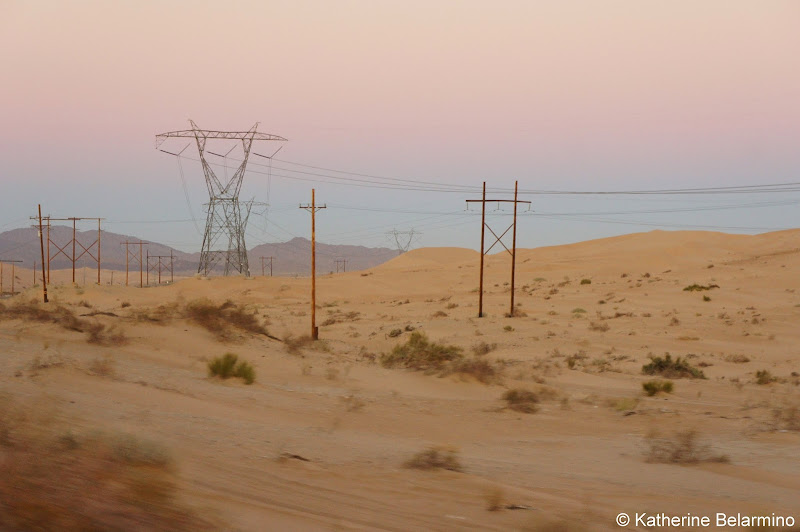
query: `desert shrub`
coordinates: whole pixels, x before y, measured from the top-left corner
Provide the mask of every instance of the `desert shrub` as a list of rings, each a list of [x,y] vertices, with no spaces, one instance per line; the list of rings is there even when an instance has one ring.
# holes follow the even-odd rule
[[[126,308],[131,306],[131,303],[127,301],[125,301],[121,303],[121,308]]]
[[[432,314],[433,319],[434,318],[441,317],[446,317],[449,315],[445,312],[440,310]]]
[[[760,385],[764,385],[769,384],[776,381],[778,379],[772,375],[768,370],[764,369],[765,370],[759,370],[755,372],[756,379],[756,383]]]
[[[709,296],[705,295],[703,297],[703,301],[706,302],[710,302],[711,300],[711,298]]]
[[[179,531],[214,530],[220,528],[199,517],[177,501],[178,489],[174,479],[172,458],[161,446],[129,435],[98,435],[87,437],[59,431],[48,416],[38,416],[27,408],[22,416],[15,414],[13,405],[0,404],[0,431],[9,437],[0,443],[0,530],[138,530]],[[44,422],[36,417],[48,418]]]
[[[726,361],[734,363],[746,363],[750,362],[750,360],[746,355],[740,354],[737,354],[733,355],[727,355],[725,358]]]
[[[707,291],[715,288],[719,288],[719,286],[715,284],[704,285],[700,285],[695,283],[696,284],[689,285],[684,288],[683,287],[683,291]]]
[[[221,304],[216,304],[207,299],[198,299],[187,303],[184,309],[184,316],[212,333],[220,340],[228,340],[232,338],[230,326],[249,333],[269,335],[266,327],[259,322],[258,318],[229,300]]]
[[[457,308],[459,305],[456,303],[450,302],[446,307],[446,309],[450,310],[451,309]]]
[[[385,367],[403,367],[418,370],[441,370],[450,362],[463,359],[462,348],[452,345],[448,346],[429,341],[425,334],[415,331],[410,336],[406,343],[395,346],[390,353],[381,355],[381,364]]]
[[[446,369],[445,374],[453,374],[470,375],[480,382],[486,384],[490,384],[496,382],[500,377],[500,372],[497,367],[485,359],[473,357],[469,359],[461,359],[451,362]]]
[[[521,388],[509,389],[503,394],[502,399],[506,401],[508,408],[515,411],[526,413],[534,413],[539,410],[537,404],[539,401],[539,397],[535,392]]]
[[[459,461],[457,452],[454,448],[440,447],[431,447],[416,454],[404,463],[404,467],[412,469],[430,470],[437,469],[444,469],[459,472],[463,471],[463,467]]]
[[[651,380],[642,383],[642,387],[644,392],[649,396],[653,396],[660,392],[671,393],[673,392],[674,384],[672,381],[666,380]]]
[[[666,378],[682,378],[686,377],[691,378],[706,379],[703,371],[692,366],[685,360],[680,357],[673,359],[669,353],[666,353],[664,357],[657,357],[650,355],[651,362],[642,367],[642,373],[648,375],[659,375]]]
[[[209,376],[216,376],[222,379],[227,379],[233,377],[242,378],[247,385],[252,384],[255,379],[255,371],[251,364],[245,361],[239,361],[238,356],[232,353],[225,353],[223,356],[215,358],[208,363],[208,368]]]
[[[393,338],[401,335],[403,331],[401,330],[403,329],[395,328],[397,329],[392,329],[388,334],[389,337]]]
[[[504,331],[506,332],[510,332],[514,331],[514,328],[510,325],[505,325],[503,328]]]
[[[588,285],[592,283],[591,279],[585,278],[586,279],[582,279],[580,282],[581,285]]]
[[[484,341],[477,344],[473,345],[471,349],[475,356],[480,356],[485,355],[497,348],[497,344],[495,343],[490,344]]]
[[[574,314],[582,314],[587,312],[585,309],[578,307],[572,310],[573,315]]]
[[[646,446],[645,453],[646,462],[656,463],[689,464],[703,462],[719,462],[726,463],[731,461],[726,455],[715,455],[710,452],[710,445],[699,443],[697,432],[693,430],[687,430],[676,433],[673,437],[662,437],[655,433],[647,436],[645,442]]]
[[[773,421],[773,426],[775,430],[779,430],[800,431],[800,404],[797,403],[793,404],[786,404],[774,407],[772,411]]]
[[[603,322],[598,322],[592,321],[591,323],[590,321],[589,329],[593,331],[606,332],[608,331],[610,327],[607,323]]]
[[[324,321],[321,326],[327,326],[345,322],[359,321],[360,317],[360,312],[355,311],[351,311],[346,313],[338,312],[335,313]]]

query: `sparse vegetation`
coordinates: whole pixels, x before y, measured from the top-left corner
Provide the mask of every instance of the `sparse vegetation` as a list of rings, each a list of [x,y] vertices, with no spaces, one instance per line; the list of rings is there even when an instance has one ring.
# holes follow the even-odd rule
[[[388,333],[388,337],[393,338],[401,335],[403,331],[402,329],[396,328],[397,329],[393,329]]]
[[[642,383],[642,387],[647,396],[654,396],[660,392],[669,393],[673,393],[674,384],[672,381],[666,380],[651,380]]]
[[[585,278],[580,281],[581,286],[582,285],[588,285],[592,283],[591,279]]]
[[[482,341],[472,346],[471,350],[475,356],[482,356],[487,354],[497,348],[497,344],[495,343],[490,344],[484,341]]]
[[[456,449],[448,447],[434,446],[418,453],[404,463],[404,467],[412,469],[428,470],[443,469],[458,472],[463,471],[463,467],[458,458],[458,454]]]
[[[760,385],[764,385],[772,383],[778,380],[777,378],[771,374],[768,370],[764,369],[765,370],[760,370],[756,371],[755,375],[756,379],[756,383]]]
[[[514,329],[511,325],[507,325],[503,327],[503,330],[506,332],[510,332],[514,331]]]
[[[623,397],[621,398],[616,398],[607,400],[606,404],[614,409],[619,412],[627,412],[635,410],[639,403],[639,398],[633,397]]]
[[[184,316],[214,334],[217,339],[223,341],[231,341],[234,337],[231,331],[231,326],[245,332],[269,336],[267,329],[254,314],[249,313],[232,301],[228,300],[221,304],[216,304],[207,299],[199,299],[187,303],[184,309]]]
[[[648,375],[658,375],[667,378],[682,378],[686,377],[691,378],[702,379],[706,378],[702,370],[696,368],[680,357],[673,359],[669,353],[666,353],[664,357],[657,357],[650,355],[651,362],[642,367],[642,373]]]
[[[656,463],[689,464],[704,462],[730,463],[730,458],[724,455],[716,455],[711,453],[709,445],[699,443],[697,432],[693,430],[687,430],[676,433],[673,437],[662,437],[655,433],[648,435],[645,441],[646,446],[645,455],[647,462]]]
[[[469,359],[460,359],[449,364],[446,370],[445,374],[455,374],[471,376],[483,384],[491,384],[497,382],[500,378],[501,371],[493,364],[483,358],[474,357]]]
[[[578,307],[572,310],[573,315],[574,314],[582,314],[587,312],[585,309]]]
[[[527,413],[534,413],[538,411],[539,397],[535,392],[521,388],[509,389],[503,394],[502,398],[507,404],[507,408],[518,412]]]
[[[703,301],[706,302],[710,302],[711,300],[710,296],[706,295],[703,296]]]
[[[603,332],[607,332],[610,328],[610,327],[607,323],[603,322],[602,322],[591,321],[589,325],[589,329],[593,331]]]
[[[0,405],[0,523],[2,530],[158,530],[189,531],[218,529],[177,502],[178,489],[173,476],[174,465],[170,455],[160,446],[128,435],[83,437],[70,432],[61,432],[51,420],[43,422],[28,410],[17,412],[8,401]]]
[[[751,361],[746,355],[740,354],[736,354],[734,355],[727,355],[725,358],[726,361],[739,364],[742,363],[747,363]]]
[[[448,346],[429,341],[425,334],[415,331],[410,336],[406,343],[395,346],[391,352],[381,356],[381,364],[385,367],[401,367],[418,370],[442,370],[450,362],[461,360],[463,356],[461,348],[453,345]]]
[[[330,351],[330,348],[324,340],[315,340],[309,335],[303,335],[295,337],[296,336],[288,335],[283,341],[288,352],[296,355],[301,353],[302,349],[306,348],[310,348],[326,352]]]
[[[233,377],[242,378],[247,385],[252,384],[255,380],[255,371],[252,365],[245,361],[238,360],[238,355],[231,353],[225,353],[223,356],[215,358],[208,363],[208,368],[209,376],[216,376],[222,379],[227,379]]]
[[[719,288],[719,286],[715,284],[704,285],[700,285],[695,283],[696,284],[689,285],[684,288],[683,287],[683,291],[707,291],[715,288]]]

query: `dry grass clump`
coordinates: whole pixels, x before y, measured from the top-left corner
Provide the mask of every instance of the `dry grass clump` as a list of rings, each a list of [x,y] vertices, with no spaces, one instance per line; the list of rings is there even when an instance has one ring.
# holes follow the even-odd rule
[[[254,314],[249,313],[243,308],[230,300],[228,300],[221,304],[216,304],[207,299],[199,299],[187,303],[184,309],[184,316],[207,330],[216,336],[218,340],[229,340],[234,339],[230,327],[235,327],[241,331],[269,336],[267,329]]]
[[[642,383],[642,387],[647,396],[653,396],[661,392],[668,393],[672,393],[674,388],[674,382],[667,380],[651,380]]]
[[[684,288],[683,287],[683,291],[707,291],[715,288],[719,288],[719,286],[715,284],[704,285],[700,285],[696,283],[695,284],[689,285]]]
[[[324,340],[315,340],[309,335],[303,335],[295,337],[295,336],[290,335],[285,337],[283,341],[288,352],[296,355],[301,353],[303,348],[310,348],[326,352],[331,351],[329,346]]]
[[[648,375],[658,375],[667,378],[689,378],[706,379],[703,371],[696,368],[680,357],[672,359],[670,354],[666,352],[665,357],[657,357],[650,355],[651,362],[642,367],[642,373]]]
[[[774,407],[772,411],[773,421],[772,425],[774,430],[800,431],[800,403],[796,403],[794,404],[786,404]]]
[[[255,371],[252,365],[245,361],[238,360],[238,355],[231,353],[225,353],[223,356],[215,358],[208,362],[208,368],[209,376],[216,376],[222,379],[227,379],[233,377],[242,378],[247,385],[252,384],[255,379]]]
[[[131,314],[134,320],[141,322],[147,322],[162,325],[167,323],[175,317],[181,314],[178,303],[170,303],[168,304],[163,304],[153,309],[145,308],[135,308]]]
[[[734,354],[725,356],[725,360],[732,363],[747,363],[751,361],[746,355],[740,354]]]
[[[473,357],[469,359],[461,359],[453,362],[447,366],[446,371],[442,374],[455,374],[472,377],[484,384],[492,384],[500,381],[502,372],[500,368],[485,359]]]
[[[484,341],[482,341],[472,346],[471,350],[475,356],[482,356],[487,354],[497,348],[497,344],[495,343],[490,344]]]
[[[427,470],[442,469],[459,472],[463,471],[463,467],[458,458],[458,453],[456,449],[450,447],[434,446],[417,453],[403,464],[405,468]]]
[[[212,530],[216,528],[178,502],[171,458],[160,446],[140,440],[132,436],[97,436],[84,438],[68,433],[59,433],[52,427],[34,422],[28,409],[21,413],[7,402],[0,405],[0,530],[134,530],[179,531]]]
[[[520,388],[516,388],[508,390],[503,394],[502,399],[506,401],[507,405],[506,408],[519,412],[526,413],[534,413],[538,411],[538,404],[540,400],[537,394],[532,391]]]
[[[662,437],[656,433],[649,434],[646,438],[646,444],[645,457],[647,462],[654,463],[689,464],[704,462],[730,463],[730,458],[725,455],[715,455],[710,452],[710,445],[699,443],[697,431],[692,430],[678,432],[672,437]]]
[[[777,381],[777,377],[773,376],[768,370],[764,369],[765,370],[759,370],[755,372],[756,382],[757,384],[762,385],[770,384]]]
[[[344,313],[340,312],[336,312],[324,321],[321,325],[324,326],[328,326],[340,323],[347,322],[358,321],[360,318],[360,312],[354,311]]]
[[[418,370],[443,370],[448,363],[463,359],[462,348],[452,345],[448,346],[429,341],[427,336],[423,333],[414,331],[410,336],[406,343],[395,346],[390,353],[381,355],[381,363],[385,368],[400,367]]]
[[[70,309],[62,305],[57,304],[47,305],[41,304],[35,300],[22,300],[11,306],[0,308],[0,318],[11,319],[19,319],[46,323],[47,322],[54,323],[67,330],[87,333],[89,343],[110,346],[116,346],[125,344],[127,339],[121,330],[113,326],[107,329],[103,323],[80,318]]]
[[[603,332],[607,332],[610,328],[610,327],[607,323],[603,322],[598,322],[592,321],[591,323],[590,321],[589,329],[593,331]]]

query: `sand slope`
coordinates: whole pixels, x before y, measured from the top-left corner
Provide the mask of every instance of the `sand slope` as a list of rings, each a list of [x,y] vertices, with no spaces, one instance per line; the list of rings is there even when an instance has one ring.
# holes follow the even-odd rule
[[[131,341],[123,346],[88,345],[85,335],[50,324],[0,319],[0,348],[5,362],[0,381],[3,392],[21,404],[44,398],[75,431],[120,430],[160,442],[175,453],[183,499],[241,530],[535,530],[549,522],[568,519],[576,530],[619,530],[613,519],[620,512],[792,514],[800,520],[800,431],[776,418],[800,403],[800,230],[749,236],[716,233],[656,231],[582,243],[517,252],[516,300],[525,316],[508,319],[510,260],[505,252],[487,257],[485,317],[477,319],[478,252],[458,248],[414,250],[369,271],[319,276],[317,322],[326,345],[290,353],[282,341],[248,333],[225,343],[172,310],[173,318],[159,324],[140,317],[161,305],[207,298],[218,303],[230,299],[268,320],[270,333],[280,339],[309,333],[309,280],[282,278],[183,280],[169,286],[147,288],[101,285],[51,287],[51,298],[81,314],[110,312],[85,318],[120,327]],[[423,331],[432,339],[469,349],[480,341],[498,345],[485,358],[503,370],[502,380],[487,386],[466,375],[439,376],[381,366],[374,360],[411,335],[405,328]],[[728,455],[731,463],[663,464],[645,462],[646,435],[655,429],[666,435],[693,428],[714,454]],[[643,397],[641,366],[665,352],[684,357],[705,372],[707,380],[675,379],[675,393]],[[207,378],[205,361],[230,351],[254,364],[258,376],[253,385]],[[402,462],[432,444],[456,447],[465,472],[409,470]],[[545,397],[537,414],[525,414],[503,408],[502,393],[517,386],[536,391]],[[113,362],[109,376],[91,372],[92,361],[106,357]],[[487,511],[493,496],[527,509]],[[767,370],[778,380],[765,386],[756,383],[755,371]],[[703,293],[682,290],[694,283],[719,286]],[[17,301],[38,296],[29,288]],[[41,359],[59,362],[41,369]]]

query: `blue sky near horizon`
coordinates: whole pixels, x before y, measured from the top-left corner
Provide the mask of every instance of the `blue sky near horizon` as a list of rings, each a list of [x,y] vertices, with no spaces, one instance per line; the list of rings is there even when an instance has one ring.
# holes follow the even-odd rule
[[[254,210],[247,233],[248,245],[309,235],[309,215],[297,205],[309,202],[312,185],[328,208],[318,216],[318,240],[330,243],[389,246],[388,230],[419,230],[418,246],[479,247],[480,222],[476,209],[464,212],[483,180],[507,198],[516,178],[525,191],[599,191],[721,187],[800,182],[800,72],[795,65],[800,46],[800,3],[789,1],[721,1],[666,3],[576,0],[565,2],[492,1],[245,1],[199,5],[193,2],[10,1],[0,4],[0,185],[0,231],[26,226],[38,203],[52,216],[104,217],[104,229],[164,243],[188,252],[200,250],[207,192],[193,145],[181,162],[153,148],[156,133],[188,128],[189,117],[206,129],[246,130],[259,120],[259,130],[288,138],[269,169],[266,159],[252,157],[241,198],[270,203],[266,211]],[[660,195],[558,195],[526,193],[534,212],[520,216],[518,246],[536,247],[655,229],[715,229],[748,234],[799,226],[800,185],[769,192]],[[447,192],[390,189],[380,177],[439,183]],[[489,208],[492,226],[503,230],[509,213]],[[163,148],[178,151],[186,145],[172,138]],[[265,143],[254,150],[269,155],[279,146]],[[228,162],[232,166],[242,150],[236,147]],[[220,158],[211,157],[218,172],[224,174]]]

